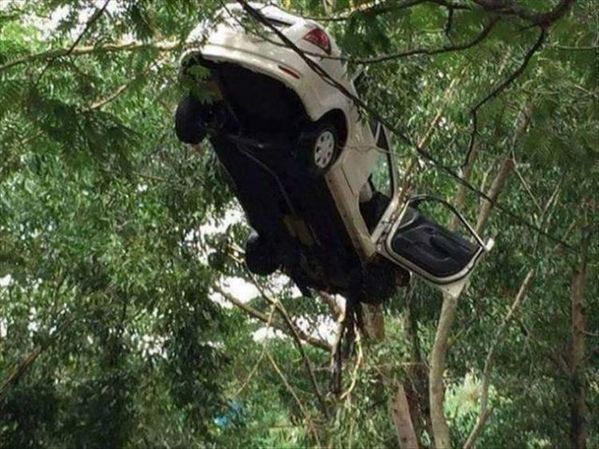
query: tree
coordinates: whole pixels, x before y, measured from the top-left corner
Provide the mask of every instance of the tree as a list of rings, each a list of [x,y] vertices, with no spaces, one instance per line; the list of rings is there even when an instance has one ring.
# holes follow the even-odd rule
[[[367,66],[370,88],[363,102],[408,139],[395,136],[394,152],[404,170],[407,191],[426,191],[451,200],[498,241],[463,296],[452,302],[417,280],[380,310],[364,312],[370,325],[364,330],[347,321],[342,301],[323,294],[317,299],[299,298],[286,278],[254,278],[244,270],[240,246],[249,231],[243,220],[232,219],[239,210],[225,176],[209,148],[198,151],[175,142],[171,113],[186,89],[176,77],[186,35],[201,20],[215,20],[220,1],[63,1],[14,2],[0,6],[0,349],[0,446],[8,448],[131,447],[395,447],[409,429],[421,447],[591,447],[599,443],[595,410],[598,404],[597,337],[597,238],[597,102],[597,11],[591,1],[512,2],[503,0],[362,2],[283,1],[286,7],[326,23],[342,47],[349,67]],[[329,341],[315,332],[326,325],[355,339]],[[234,280],[253,288],[250,302],[225,285]],[[254,342],[252,335],[274,329],[279,337]],[[468,189],[455,174],[492,198],[491,202]],[[342,387],[330,393],[331,376]]]

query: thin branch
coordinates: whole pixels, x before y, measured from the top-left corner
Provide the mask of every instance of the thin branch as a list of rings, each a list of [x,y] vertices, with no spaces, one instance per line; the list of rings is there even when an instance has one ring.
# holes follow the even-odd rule
[[[242,302],[229,293],[224,290],[218,285],[214,285],[213,289],[222,295],[227,300],[254,318],[268,324],[269,320],[268,315]],[[330,352],[332,349],[331,345],[325,341],[307,334],[300,329],[294,327],[295,333],[299,339],[313,346]],[[292,337],[287,326],[274,320],[271,324],[272,327]]]
[[[301,355],[320,405],[324,414],[328,417],[328,411],[323,397],[317,383],[312,365],[303,347],[302,340],[309,342],[313,339],[321,343],[316,346],[326,345],[326,349],[330,351],[332,349],[329,344],[313,337],[307,335],[295,326],[284,306],[278,301],[269,295],[267,293],[257,281],[253,275],[248,271],[250,278],[262,296],[269,304],[275,308],[284,321],[289,331],[290,332],[282,331],[292,337]],[[226,298],[255,317],[264,321],[265,315],[257,311],[246,304],[242,303],[219,287],[213,287]],[[273,324],[273,327],[281,328]]]
[[[159,64],[163,62],[163,57],[158,60],[154,61],[150,64],[143,70],[138,73],[131,79],[127,82],[118,87],[114,92],[103,99],[98,100],[91,105],[88,109],[89,111],[99,109],[103,107],[107,104],[115,100],[134,84],[148,74],[152,68],[160,69]]]
[[[479,417],[466,442],[462,449],[469,449],[473,448],[476,440],[480,434],[490,414],[488,407],[488,396],[490,384],[491,372],[494,362],[496,350],[504,333],[512,319],[515,313],[522,303],[532,285],[535,273],[535,269],[530,269],[521,284],[512,305],[496,333],[487,355],[483,371],[482,388]]]
[[[318,385],[311,362],[305,351],[302,343],[302,339],[300,335],[300,330],[295,326],[283,304],[269,295],[267,293],[257,281],[253,275],[248,271],[253,282],[264,299],[275,308],[286,324],[302,357],[304,365],[309,375],[309,377],[322,410],[327,419],[329,416],[327,407],[323,396]]]
[[[487,194],[491,201],[483,200],[479,213],[475,228],[477,233],[480,233],[488,220],[492,209],[499,195],[502,191],[509,175],[514,167],[514,160],[510,157],[505,157],[501,166],[492,183]]]
[[[255,373],[259,367],[266,353],[267,349],[267,344],[268,340],[265,338],[263,345],[261,353],[253,367],[250,371],[246,379],[240,387],[236,392],[237,397],[245,388],[249,383]],[[272,306],[268,315],[268,321],[266,324],[268,330],[272,328],[272,321],[274,314],[275,309]]]
[[[311,431],[318,445],[318,447],[322,447],[318,435],[317,430],[314,428],[314,424],[307,411],[306,408],[297,395],[295,391],[269,352],[266,352],[266,356],[277,373],[283,382],[285,386],[294,399],[300,410],[304,416],[305,420]]]
[[[352,379],[349,386],[345,392],[341,394],[340,399],[342,400],[346,398],[349,400],[349,398],[355,387],[357,382],[358,373],[362,365],[363,361],[363,351],[361,341],[361,333],[359,328],[355,324],[355,322],[353,322],[356,338],[355,336],[355,341],[358,353],[354,368],[352,375]]]
[[[488,102],[495,98],[505,90],[509,86],[524,72],[533,56],[542,46],[546,37],[546,30],[542,27],[541,30],[536,41],[526,53],[521,64],[513,73],[497,86],[487,95],[474,106],[470,111],[472,127],[469,145],[467,153],[463,163],[462,168],[466,165],[470,155],[474,148],[475,141],[478,134],[478,112],[480,108]]]
[[[22,57],[8,62],[0,66],[0,72],[10,69],[17,66],[34,62],[63,57],[74,57],[83,56],[91,54],[98,54],[111,53],[125,51],[133,51],[154,50],[160,52],[165,52],[188,48],[195,45],[192,43],[187,43],[166,41],[162,41],[151,43],[137,42],[121,42],[98,45],[83,46],[79,46],[70,51],[69,48],[52,49],[47,51],[28,55]]]
[[[86,24],[81,32],[66,51],[65,55],[63,56],[67,56],[72,53],[79,44],[83,38],[91,28],[98,19],[103,15],[111,0],[106,0],[102,6],[93,13],[86,23]],[[35,84],[37,85],[47,71],[58,58],[57,56],[50,59],[37,78]]]
[[[323,291],[319,291],[318,293],[322,300],[328,305],[331,312],[335,319],[336,319],[343,314],[343,310],[338,303],[335,297],[328,293]]]
[[[535,205],[539,212],[543,212],[540,204],[534,195],[530,187],[530,186],[524,178],[519,169],[518,170],[518,166],[517,162],[514,162],[514,171],[520,181],[520,182],[531,199]]]
[[[494,363],[495,351],[505,330],[514,316],[515,311],[520,307],[532,285],[536,272],[535,268],[531,268],[527,273],[521,284],[510,309],[496,333],[495,337],[489,349],[486,359],[483,371],[483,377],[482,390],[480,402],[481,406],[478,419],[467,440],[464,445],[464,449],[471,449],[479,436],[487,421],[492,411],[488,406],[488,394],[490,383],[491,371]],[[543,210],[543,214],[545,214],[553,200],[554,195],[552,195],[547,202]],[[576,219],[565,233],[568,234],[576,223]],[[555,252],[561,245],[557,244],[552,248],[551,253]]]
[[[552,9],[546,12],[540,12],[532,10],[522,6],[518,2],[511,0],[474,0],[475,3],[487,11],[502,15],[518,17],[534,25],[547,29],[567,13],[575,2],[575,0],[562,0]]]
[[[4,397],[10,386],[18,382],[21,378],[28,370],[42,353],[53,345],[53,343],[57,340],[58,336],[72,324],[75,316],[71,315],[66,318],[44,343],[39,345],[16,365],[9,376],[7,376],[0,386],[0,399]]]
[[[469,182],[478,154],[479,150],[479,145],[476,145],[471,152],[469,152],[466,162],[465,167],[463,167],[463,178]],[[460,183],[453,202],[457,210],[463,210],[466,198],[466,187]],[[454,216],[452,221],[449,227],[450,230],[455,231],[459,227],[461,222],[457,216]]]
[[[337,60],[357,64],[373,64],[386,62],[393,60],[411,56],[424,55],[431,56],[451,52],[461,51],[469,49],[477,45],[487,38],[493,29],[499,21],[499,17],[493,17],[484,27],[481,32],[469,41],[459,44],[446,45],[435,49],[419,48],[381,55],[369,58],[357,58],[342,56],[331,56],[323,55],[311,52],[304,52],[306,55],[317,56],[323,59]]]
[[[368,15],[368,16],[388,13],[410,8],[425,3],[433,3],[445,7],[450,10],[468,10],[472,8],[465,4],[451,2],[444,0],[409,0],[399,3],[395,1],[382,2],[374,4],[370,3],[353,8],[350,12],[344,14],[329,16],[302,16],[303,18],[313,20],[320,22],[340,22],[347,21],[355,17],[362,15]]]
[[[577,47],[569,46],[553,45],[548,48],[553,48],[564,51],[597,51],[599,50],[599,46],[579,46]]]
[[[88,109],[93,110],[99,109],[118,98],[121,94],[131,86],[135,80],[134,79],[118,87],[113,93],[108,96],[93,103]]]

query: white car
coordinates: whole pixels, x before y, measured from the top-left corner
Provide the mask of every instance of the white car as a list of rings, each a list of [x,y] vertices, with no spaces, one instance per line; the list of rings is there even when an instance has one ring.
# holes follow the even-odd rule
[[[251,272],[266,275],[280,269],[289,275],[306,295],[313,289],[342,294],[359,301],[379,303],[391,296],[399,284],[406,284],[412,271],[452,295],[458,295],[480,257],[490,248],[458,214],[470,236],[470,240],[433,222],[419,210],[419,205],[431,198],[421,196],[400,204],[398,178],[388,132],[380,123],[364,121],[353,101],[321,77],[292,49],[286,46],[267,26],[248,28],[247,17],[239,4],[229,4],[220,13],[220,20],[213,26],[200,25],[189,37],[191,47],[182,58],[182,73],[191,76],[202,70],[208,74],[204,80],[194,81],[190,94],[181,100],[175,118],[177,135],[185,144],[198,144],[208,135],[216,154],[230,176],[236,194],[254,231],[246,243],[246,262]],[[251,4],[273,25],[354,96],[358,94],[344,64],[337,60],[318,57],[341,54],[333,38],[316,22],[298,17],[272,5]],[[207,91],[213,99],[208,102],[198,99]]]

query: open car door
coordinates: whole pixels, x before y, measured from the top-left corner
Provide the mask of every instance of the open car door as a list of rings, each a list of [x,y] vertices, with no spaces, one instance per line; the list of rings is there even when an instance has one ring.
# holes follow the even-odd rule
[[[402,267],[415,273],[453,297],[457,297],[461,293],[480,258],[491,249],[494,243],[491,238],[485,243],[465,219],[452,205],[445,201],[428,195],[417,195],[407,201],[398,217],[391,225],[379,247],[382,254]],[[457,232],[453,232],[432,220],[419,207],[426,202],[435,202],[450,210],[464,226],[467,231],[468,237]]]

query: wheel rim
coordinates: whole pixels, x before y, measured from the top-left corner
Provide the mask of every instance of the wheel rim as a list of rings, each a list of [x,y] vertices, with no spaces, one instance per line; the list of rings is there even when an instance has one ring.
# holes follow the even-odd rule
[[[334,156],[335,148],[335,137],[332,131],[326,130],[320,134],[316,140],[314,148],[314,162],[317,167],[322,169],[327,167],[332,161]]]

